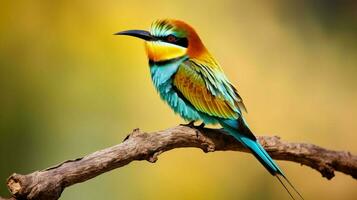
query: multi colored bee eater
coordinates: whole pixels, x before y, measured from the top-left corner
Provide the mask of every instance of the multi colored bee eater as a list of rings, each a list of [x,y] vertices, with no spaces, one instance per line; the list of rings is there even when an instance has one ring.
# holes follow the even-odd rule
[[[296,197],[303,198],[286,177],[283,172],[259,143],[244,119],[242,111],[246,111],[243,101],[237,90],[227,78],[219,64],[209,52],[194,29],[184,21],[165,19],[156,21],[152,24],[150,32],[142,30],[132,30],[115,33],[115,35],[124,35],[133,36],[145,40],[146,51],[148,56],[151,76],[153,83],[161,97],[170,107],[184,119],[188,121],[203,121],[204,124],[219,124],[230,134],[252,152],[252,153],[269,172],[274,176],[276,176],[292,198]]]

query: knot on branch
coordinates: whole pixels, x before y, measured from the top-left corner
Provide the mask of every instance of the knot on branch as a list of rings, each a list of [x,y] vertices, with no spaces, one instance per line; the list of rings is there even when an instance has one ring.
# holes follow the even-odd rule
[[[147,159],[146,160],[151,163],[155,163],[158,159],[158,156],[164,151],[157,151],[149,155]]]
[[[201,142],[201,149],[202,149],[204,153],[213,152],[216,150],[216,145],[212,139],[206,135],[200,130],[195,130],[197,140]]]
[[[142,134],[139,128],[134,128],[136,129],[133,129],[132,133],[128,134],[124,139],[123,142],[131,138],[135,137],[139,135],[143,135]]]
[[[329,180],[330,180],[335,176],[334,171],[335,171],[333,167],[332,167],[330,163],[324,162],[325,163],[320,163],[320,164],[317,168],[317,169],[321,174],[321,175]]]

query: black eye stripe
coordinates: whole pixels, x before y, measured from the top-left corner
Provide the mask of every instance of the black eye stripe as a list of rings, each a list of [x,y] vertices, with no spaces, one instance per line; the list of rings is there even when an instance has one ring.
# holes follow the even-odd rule
[[[188,42],[187,38],[178,38],[175,43],[176,44],[183,47],[187,48],[188,46]]]

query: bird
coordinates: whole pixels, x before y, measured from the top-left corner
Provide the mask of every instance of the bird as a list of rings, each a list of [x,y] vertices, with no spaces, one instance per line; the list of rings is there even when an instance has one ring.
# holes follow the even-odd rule
[[[261,145],[249,127],[242,113],[247,111],[244,103],[236,88],[228,79],[220,65],[208,50],[193,27],[182,20],[170,19],[160,19],[153,22],[149,31],[143,30],[130,30],[114,33],[114,35],[123,35],[136,37],[145,41],[145,47],[148,59],[151,77],[154,85],[162,99],[170,106],[173,111],[179,115],[191,125],[197,121],[203,121],[202,125],[213,124],[218,124],[252,153],[271,175],[275,176],[284,187],[292,199],[298,198],[303,199],[302,195],[297,191],[283,172]]]

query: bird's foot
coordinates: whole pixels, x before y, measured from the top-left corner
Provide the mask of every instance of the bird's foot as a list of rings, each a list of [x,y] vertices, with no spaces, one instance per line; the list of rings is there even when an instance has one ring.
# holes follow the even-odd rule
[[[197,128],[202,129],[205,127],[205,123],[203,122],[198,126],[197,127]]]
[[[195,121],[191,121],[187,124],[181,124],[179,125],[190,127],[190,128],[203,129],[205,125],[203,121],[200,125],[196,126],[194,125]]]
[[[187,124],[179,124],[182,126],[190,127],[191,128],[195,128],[195,124],[194,126],[195,121],[193,120],[191,121]]]

